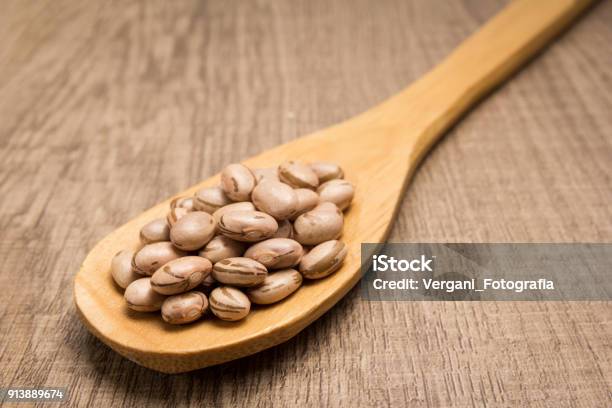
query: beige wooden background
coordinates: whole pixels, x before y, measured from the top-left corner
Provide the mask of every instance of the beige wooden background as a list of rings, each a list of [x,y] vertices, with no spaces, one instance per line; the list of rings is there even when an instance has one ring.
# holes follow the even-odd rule
[[[286,344],[238,361],[188,374],[169,376],[146,370],[116,355],[87,332],[77,318],[71,297],[71,281],[87,252],[101,237],[151,205],[218,171],[223,165],[352,116],[383,100],[423,74],[503,5],[504,1],[347,0],[255,1],[138,1],[17,0],[1,2],[0,29],[0,386],[68,386],[72,406],[271,406],[481,406],[610,407],[612,384],[612,309],[609,302],[541,303],[368,303],[354,290],[325,316]],[[612,242],[612,1],[599,3],[563,37],[450,131],[423,164],[407,193],[390,239],[396,241],[555,242]]]

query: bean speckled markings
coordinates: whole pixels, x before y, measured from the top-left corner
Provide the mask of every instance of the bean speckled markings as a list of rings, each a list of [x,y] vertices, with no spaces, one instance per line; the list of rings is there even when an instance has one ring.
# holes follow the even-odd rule
[[[183,208],[187,210],[188,211],[193,211],[194,209],[194,202],[193,197],[177,197],[171,201],[170,206],[171,209],[178,208]]]
[[[339,238],[342,232],[343,224],[343,213],[332,203],[326,202],[319,205],[312,210],[301,215],[297,218],[294,224],[294,239],[304,245],[315,245],[325,241]]]
[[[151,279],[149,278],[142,278],[132,282],[125,290],[124,297],[129,308],[135,311],[147,312],[160,311],[162,304],[166,297],[154,291],[150,283]]]
[[[261,263],[249,258],[243,257],[235,257],[222,260],[215,264],[212,272],[214,279],[221,283],[229,285],[247,287],[258,285],[264,280],[268,273],[266,267]]]
[[[171,296],[164,300],[161,308],[161,312],[163,320],[171,324],[185,324],[193,322],[201,318],[208,308],[209,302],[204,293],[196,291],[193,291]]]
[[[215,186],[211,187],[206,187],[197,191],[194,196],[194,208],[199,211],[203,211],[212,214],[220,208],[231,203],[231,201],[220,186]]]
[[[221,173],[221,186],[226,195],[231,199],[235,201],[249,201],[252,190],[255,186],[255,177],[248,167],[235,163],[225,167]]]
[[[277,220],[283,220],[291,218],[295,214],[298,209],[298,197],[295,190],[287,184],[271,180],[264,180],[255,187],[252,194],[252,201],[258,210],[262,211],[272,216]]]
[[[201,283],[206,276],[212,271],[212,264],[208,259],[197,256],[187,256],[170,261],[157,270],[152,276],[151,283],[153,290],[161,294],[167,295],[171,295],[191,290]]]
[[[173,244],[177,247],[183,250],[190,251],[200,249],[212,239],[215,233],[216,223],[212,215],[202,211],[196,211],[186,214],[176,222],[170,231],[170,237]]]
[[[302,275],[294,269],[284,269],[270,274],[266,277],[262,284],[247,291],[247,295],[252,302],[258,304],[270,304],[275,303],[287,297],[297,290],[301,285],[303,281]]]
[[[292,239],[284,238],[273,238],[254,244],[245,252],[244,256],[255,260],[263,264],[266,268],[275,269],[281,269],[293,266],[298,264],[303,254],[303,249],[300,243]]]
[[[171,260],[179,258],[187,254],[183,251],[178,249],[170,242],[158,242],[152,244],[146,245],[136,253],[133,259],[133,265],[134,271],[142,275],[151,275],[160,267]]]
[[[312,279],[319,279],[327,276],[339,269],[347,254],[347,247],[345,243],[335,240],[331,240],[322,243],[311,249],[307,254],[303,256],[299,266],[299,270],[305,278]]]
[[[278,170],[278,174],[281,181],[295,188],[303,188],[316,189],[319,184],[319,179],[315,172],[307,165],[299,161],[286,161],[279,166]]]
[[[243,255],[245,250],[245,244],[222,235],[216,235],[213,239],[206,244],[199,252],[199,256],[209,259],[213,264],[223,259],[234,257],[239,257]]]
[[[245,242],[256,242],[270,237],[274,235],[278,228],[278,222],[272,217],[265,213],[257,211],[232,211],[224,214],[220,219],[218,226],[219,232],[224,235],[235,240]]]
[[[185,208],[181,207],[176,207],[171,209],[167,215],[166,219],[168,224],[170,228],[174,226],[177,221],[190,212],[190,211]]]
[[[249,314],[251,303],[247,296],[239,290],[228,286],[222,286],[224,287],[215,288],[210,295],[210,308],[214,315],[223,320],[230,321],[235,321],[243,319]]]
[[[222,216],[227,213],[238,211],[255,211],[256,209],[252,202],[247,201],[242,202],[237,202],[229,204],[219,208],[213,213],[213,217],[214,217],[217,223],[219,223]]]
[[[309,165],[318,177],[320,185],[321,184],[333,179],[340,179],[344,178],[344,172],[342,168],[337,164],[328,162],[317,161],[313,162]]]

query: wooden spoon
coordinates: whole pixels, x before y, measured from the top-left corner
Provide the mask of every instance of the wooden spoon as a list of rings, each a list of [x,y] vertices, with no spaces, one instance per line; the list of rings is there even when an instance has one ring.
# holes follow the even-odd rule
[[[286,159],[334,161],[343,167],[348,179],[357,186],[355,198],[346,216],[343,240],[348,244],[349,254],[342,268],[330,277],[306,284],[293,295],[278,304],[255,309],[244,321],[233,323],[207,318],[191,325],[175,327],[164,323],[158,313],[134,313],[127,310],[121,290],[113,284],[109,269],[111,258],[121,249],[139,247],[139,229],[152,219],[166,215],[170,199],[148,210],[107,236],[88,255],[74,281],[74,299],[82,320],[90,331],[121,355],[146,367],[168,373],[184,372],[247,356],[290,339],[338,302],[360,280],[360,244],[366,242],[384,242],[405,188],[418,164],[437,139],[476,102],[513,73],[581,13],[591,1],[553,0],[518,0],[513,2],[463,43],[437,67],[407,89],[378,106],[348,121],[280,146],[243,162],[253,168],[273,166]],[[179,196],[192,195],[197,189],[217,183],[219,178],[215,176],[183,192]]]

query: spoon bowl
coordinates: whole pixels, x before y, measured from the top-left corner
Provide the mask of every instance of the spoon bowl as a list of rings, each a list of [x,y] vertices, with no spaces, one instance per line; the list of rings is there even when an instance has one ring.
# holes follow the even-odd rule
[[[121,289],[115,285],[110,273],[110,262],[115,253],[126,248],[139,248],[139,231],[149,221],[166,215],[172,197],[139,215],[104,238],[89,253],[74,281],[74,300],[81,319],[91,332],[120,354],[143,366],[166,373],[184,372],[247,356],[290,339],[332,307],[357,283],[361,276],[360,244],[366,242],[383,242],[386,238],[406,186],[422,158],[439,137],[476,102],[515,71],[575,18],[591,2],[564,0],[519,0],[512,3],[461,45],[444,61],[428,74],[408,88],[380,105],[350,120],[264,152],[242,162],[252,168],[269,167],[285,160],[330,161],[342,165],[347,179],[356,185],[355,197],[345,216],[345,224],[342,239],[348,246],[348,254],[341,269],[325,279],[307,282],[296,292],[281,302],[265,307],[256,307],[244,321],[232,323],[206,317],[191,325],[173,326],[164,323],[158,313],[134,313],[127,308]],[[177,196],[191,196],[199,189],[220,182],[217,175],[182,192]]]

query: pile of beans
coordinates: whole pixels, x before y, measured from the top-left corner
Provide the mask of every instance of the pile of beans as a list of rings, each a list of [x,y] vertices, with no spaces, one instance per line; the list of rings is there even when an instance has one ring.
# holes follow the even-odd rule
[[[124,296],[129,308],[141,312],[161,311],[162,319],[171,324],[186,324],[200,319],[209,308],[217,318],[228,321],[239,321],[249,314],[252,303],[266,305],[280,301],[299,289],[304,279],[321,279],[338,270],[347,254],[347,246],[340,240],[344,222],[343,211],[349,207],[354,195],[354,186],[344,179],[344,172],[338,165],[325,162],[305,163],[288,160],[276,168],[251,169],[241,164],[230,164],[222,171],[220,185],[201,189],[192,197],[181,197],[172,201],[167,217],[148,222],[140,231],[141,248],[137,251],[121,250],[111,261],[111,272],[116,284],[125,290]]]

